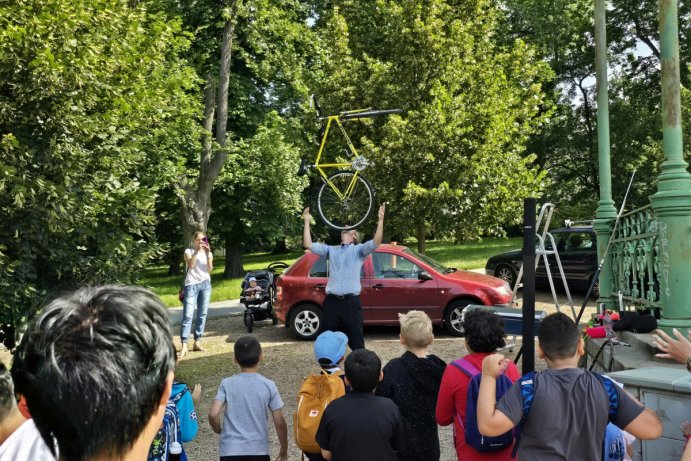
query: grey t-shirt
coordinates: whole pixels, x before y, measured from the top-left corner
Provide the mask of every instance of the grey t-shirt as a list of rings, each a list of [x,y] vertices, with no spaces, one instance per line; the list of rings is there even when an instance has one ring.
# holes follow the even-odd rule
[[[221,401],[226,405],[224,415],[219,447],[219,456],[258,455],[269,455],[268,438],[268,413],[283,407],[283,403],[275,383],[258,373],[241,373],[231,377],[223,379],[219,387],[215,400]]]
[[[550,369],[538,373],[534,383],[534,400],[522,431],[518,453],[518,460],[554,460],[587,461],[601,459],[605,429],[608,422],[609,401],[607,393],[598,377],[588,371],[578,368]],[[516,425],[523,416],[522,398],[518,380],[498,403],[497,408]],[[625,392],[617,388],[619,396],[617,414],[613,423],[622,429],[636,418],[644,409]]]

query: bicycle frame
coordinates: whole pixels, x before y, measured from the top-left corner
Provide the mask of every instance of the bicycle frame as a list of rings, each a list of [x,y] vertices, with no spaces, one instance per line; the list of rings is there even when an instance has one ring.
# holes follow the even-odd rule
[[[333,123],[337,125],[345,139],[349,150],[355,158],[360,157],[352,142],[345,130],[340,120],[341,116],[347,114],[352,114],[363,113],[372,109],[360,109],[362,110],[350,111],[337,115],[325,117],[327,121],[315,162],[313,166],[318,172],[323,181],[328,184],[337,196],[342,200],[350,196],[357,182],[357,178],[360,173],[358,170],[354,170],[353,177],[345,191],[341,192],[328,178],[328,174],[324,171],[327,169],[340,169],[345,168],[352,169],[352,162],[328,163],[320,163],[321,158],[325,147],[329,132]]]

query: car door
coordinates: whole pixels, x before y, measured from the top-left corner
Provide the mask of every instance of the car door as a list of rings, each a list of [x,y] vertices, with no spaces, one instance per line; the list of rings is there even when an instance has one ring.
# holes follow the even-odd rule
[[[566,278],[570,285],[574,284],[586,284],[592,271],[593,261],[597,259],[596,252],[596,247],[595,234],[587,231],[575,231],[562,234],[563,250],[559,255]],[[551,270],[554,277],[560,277],[558,268],[555,263]]]
[[[369,288],[368,301],[369,317],[370,323],[398,323],[398,313],[404,313],[413,309],[426,311],[432,317],[431,311],[438,308],[438,293],[436,280],[420,280],[417,275],[424,270],[420,265],[405,256],[393,253],[383,252],[374,252],[371,259],[371,276],[366,279]]]

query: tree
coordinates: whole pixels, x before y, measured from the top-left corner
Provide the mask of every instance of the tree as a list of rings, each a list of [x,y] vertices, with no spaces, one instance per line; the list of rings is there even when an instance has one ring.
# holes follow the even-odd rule
[[[528,136],[535,132],[549,112],[541,85],[551,77],[548,67],[537,60],[533,49],[518,39],[502,46],[496,37],[499,12],[490,2],[417,1],[387,2],[382,0],[369,2],[352,0],[340,2],[332,8],[330,3],[319,4],[319,27],[322,42],[336,44],[320,56],[320,69],[314,72],[321,92],[326,95],[325,104],[333,109],[374,106],[383,108],[395,106],[405,109],[403,116],[361,125],[359,136],[363,152],[374,160],[374,168],[365,173],[370,176],[381,199],[391,203],[387,228],[396,235],[417,235],[419,249],[423,251],[426,233],[461,239],[502,232],[501,223],[514,222],[520,217],[521,197],[538,194],[544,186],[544,176],[534,164],[535,156],[524,151]]]
[[[143,5],[131,6],[116,0],[19,0],[0,6],[0,215],[0,247],[3,253],[4,272],[0,272],[0,317],[14,324],[22,321],[46,294],[85,283],[128,282],[161,250],[152,231],[156,220],[154,206],[157,190],[178,174],[181,154],[199,139],[192,119],[198,108],[189,92],[196,84],[196,75],[179,56],[189,43],[178,22],[166,20],[162,15],[150,14]]]
[[[235,2],[161,2],[161,9],[180,16],[187,29],[195,33],[195,39],[190,51],[190,61],[194,63],[201,75],[207,75],[205,125],[206,139],[200,164],[189,163],[190,170],[195,172],[179,190],[183,199],[185,242],[189,241],[191,231],[198,228],[220,233],[218,241],[225,246],[227,255],[226,276],[239,276],[242,271],[241,252],[244,232],[230,231],[245,222],[244,209],[237,206],[246,200],[246,177],[237,174],[236,168],[247,164],[246,149],[253,144],[259,131],[281,141],[287,147],[285,163],[291,166],[299,155],[293,145],[305,145],[298,118],[302,113],[301,101],[307,100],[303,82],[304,62],[311,53],[310,35],[306,25],[307,11],[300,1],[247,0]],[[208,52],[215,47],[224,48],[221,70],[226,77],[213,77],[219,71],[218,58]],[[273,168],[260,173],[264,176],[287,175],[294,176],[296,170],[288,172],[283,168]],[[270,162],[273,154],[261,151],[252,159],[255,163]],[[300,193],[299,189],[291,190],[285,206],[290,207]],[[274,120],[277,111],[293,129],[287,130]],[[209,92],[217,80],[223,83],[214,99]],[[277,238],[273,223],[264,229],[272,229],[262,239]],[[289,182],[287,178],[271,178],[277,184]],[[214,210],[219,213],[211,225],[208,220]],[[222,32],[218,27],[219,22],[226,25]],[[250,231],[248,236],[259,237]],[[220,22],[219,11],[224,12]],[[268,135],[267,129],[276,131]],[[213,135],[214,141],[208,142]]]

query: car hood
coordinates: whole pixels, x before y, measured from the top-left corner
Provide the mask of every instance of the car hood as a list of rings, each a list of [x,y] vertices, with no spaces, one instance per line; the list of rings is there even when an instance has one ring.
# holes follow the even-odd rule
[[[441,274],[445,277],[449,279],[463,281],[463,282],[486,286],[494,288],[500,288],[504,286],[505,282],[499,278],[469,271],[459,270],[455,272],[447,274]]]
[[[523,250],[520,249],[513,250],[494,255],[489,258],[488,261],[503,260],[507,260],[518,259],[522,258],[522,254]]]

